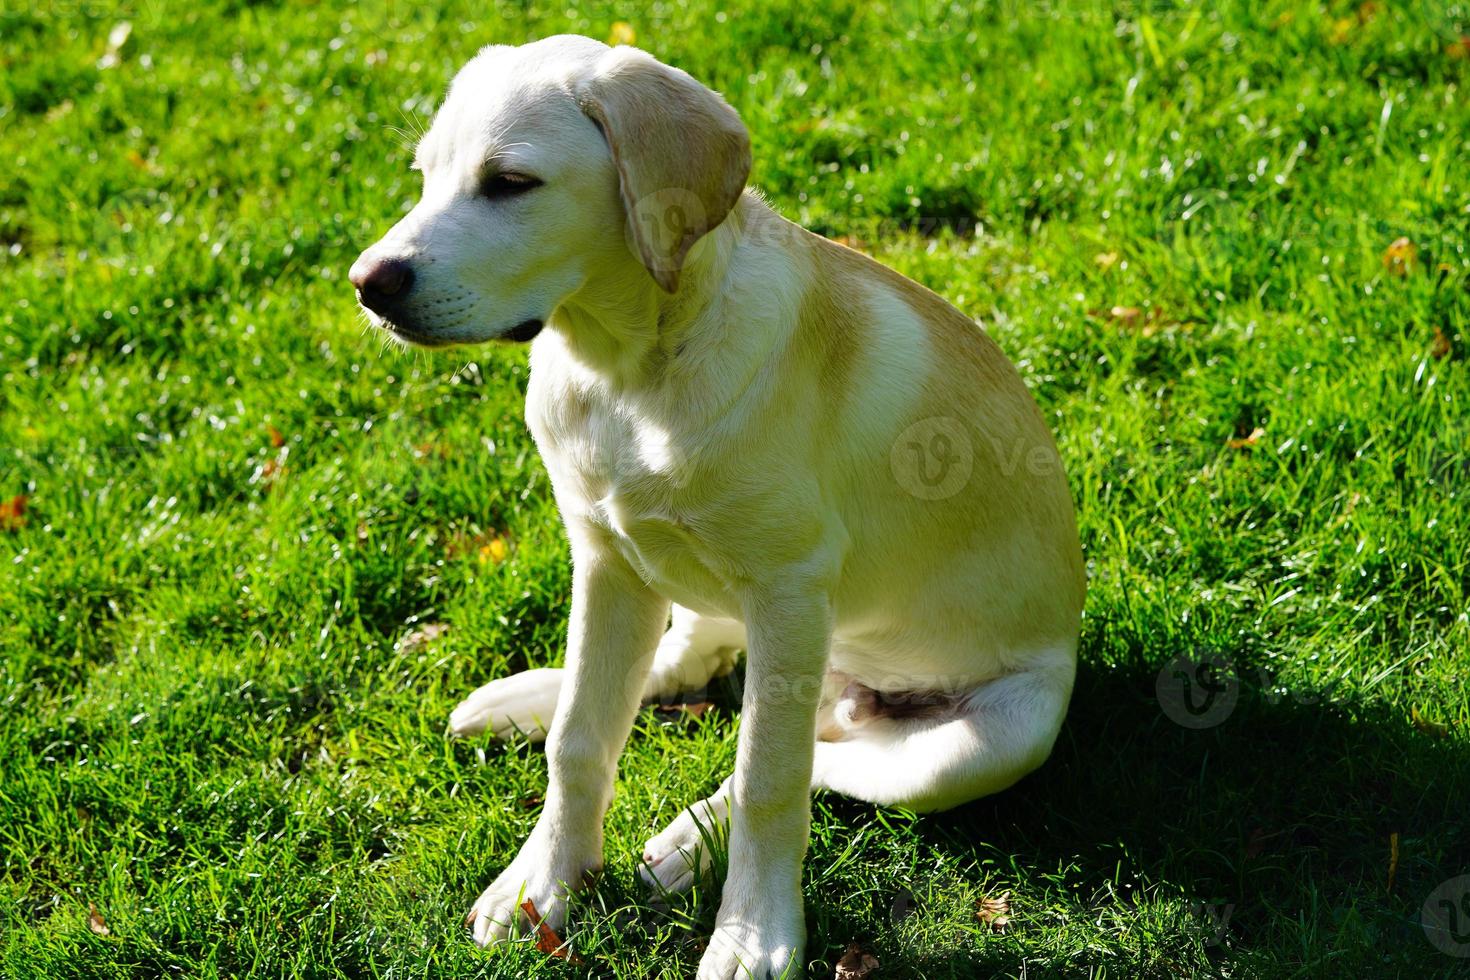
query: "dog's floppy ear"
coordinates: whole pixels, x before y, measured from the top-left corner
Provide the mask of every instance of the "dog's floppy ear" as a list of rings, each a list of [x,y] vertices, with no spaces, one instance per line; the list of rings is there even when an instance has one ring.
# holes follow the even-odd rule
[[[748,134],[737,114],[722,98],[684,72],[665,65],[638,49],[618,46],[601,57],[590,75],[576,86],[575,94],[582,108],[602,129],[617,169],[630,239],[645,266],[664,291],[675,292],[686,254],[702,236],[721,223],[738,200],[750,171],[751,159]]]

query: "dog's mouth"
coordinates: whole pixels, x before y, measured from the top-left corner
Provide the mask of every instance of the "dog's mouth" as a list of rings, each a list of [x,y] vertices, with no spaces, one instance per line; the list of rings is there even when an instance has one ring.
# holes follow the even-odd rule
[[[420,347],[433,348],[452,346],[454,342],[424,334],[383,317],[380,324],[397,338]]]
[[[429,335],[386,318],[381,318],[381,326],[399,339],[420,347],[437,348],[452,346],[462,342]],[[503,333],[487,339],[525,343],[534,339],[543,329],[545,325],[541,319],[533,318],[521,322]]]
[[[523,321],[501,335],[499,339],[504,339],[522,343],[532,341],[542,330],[545,324],[542,320],[533,318]]]

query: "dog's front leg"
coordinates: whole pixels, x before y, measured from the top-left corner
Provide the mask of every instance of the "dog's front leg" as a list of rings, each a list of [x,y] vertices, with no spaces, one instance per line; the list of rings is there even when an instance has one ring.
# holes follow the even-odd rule
[[[617,759],[631,729],[654,652],[669,615],[669,602],[648,589],[625,561],[610,549],[591,544],[578,545],[574,540],[574,572],[565,687],[558,703],[547,743],[549,782],[541,817],[516,857],[477,900],[468,917],[476,942],[485,945],[507,937],[513,923],[523,920],[519,906],[528,898],[551,928],[560,930],[565,918],[565,896],[602,865],[603,819],[612,795]]]
[[[731,790],[731,824],[728,873],[714,934],[698,968],[700,980],[797,976],[801,971],[805,929],[801,889],[802,863],[809,837],[811,780],[817,706],[831,638],[831,607],[825,589],[804,580],[750,594],[744,601],[749,642],[747,672],[736,763]]]

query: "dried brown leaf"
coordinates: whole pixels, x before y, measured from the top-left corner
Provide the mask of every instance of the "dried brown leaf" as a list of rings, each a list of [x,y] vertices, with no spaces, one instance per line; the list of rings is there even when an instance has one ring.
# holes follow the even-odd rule
[[[1402,277],[1406,276],[1417,267],[1419,259],[1419,249],[1408,237],[1400,237],[1391,243],[1385,251],[1382,257],[1382,262],[1384,266],[1391,274]]]
[[[1226,445],[1228,449],[1245,450],[1254,448],[1266,434],[1264,428],[1257,426],[1247,436],[1228,439]]]
[[[551,927],[544,922],[531,899],[521,903],[521,909],[531,922],[537,933],[535,945],[538,951],[553,957],[564,959],[576,966],[584,962],[582,958],[569,950],[565,943]]]
[[[833,980],[863,980],[873,974],[879,968],[879,961],[872,953],[865,951],[856,941],[848,944],[843,954],[836,964]]]
[[[23,528],[27,523],[25,515],[28,503],[28,496],[21,494],[13,497],[8,500],[0,500],[0,531],[15,532]]]
[[[446,558],[452,560],[473,556],[480,564],[499,564],[508,557],[511,546],[509,538],[502,534],[494,531],[475,533],[457,531],[450,534],[445,543],[444,552]]]
[[[1431,356],[1437,359],[1443,359],[1453,352],[1453,344],[1441,326],[1435,326],[1430,350]]]
[[[713,707],[713,703],[709,701],[701,701],[699,702],[687,702],[660,704],[656,705],[656,710],[662,713],[671,714],[686,714],[699,719]]]
[[[977,903],[976,916],[981,922],[991,927],[993,931],[1002,932],[1009,928],[1010,921],[1009,890],[998,896],[987,897],[983,898]]]
[[[1429,735],[1435,738],[1446,738],[1449,734],[1449,727],[1445,724],[1433,721],[1423,716],[1418,707],[1414,705],[1411,709],[1411,721],[1415,728],[1422,733]]]
[[[415,653],[426,648],[447,633],[449,626],[443,623],[427,623],[413,630],[401,638],[396,646],[401,653]]]
[[[98,912],[94,905],[89,905],[89,912],[87,920],[87,924],[90,931],[95,934],[101,936],[107,936],[111,934],[109,928],[101,914]]]
[[[1395,881],[1399,863],[1399,832],[1392,832],[1389,837],[1390,852],[1386,891],[1392,892]]]

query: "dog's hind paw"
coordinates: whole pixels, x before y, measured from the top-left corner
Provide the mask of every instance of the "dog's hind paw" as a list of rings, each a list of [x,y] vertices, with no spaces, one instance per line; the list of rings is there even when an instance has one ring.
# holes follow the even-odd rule
[[[719,793],[683,811],[662,831],[645,843],[639,875],[648,887],[660,892],[681,893],[687,891],[711,870],[714,848],[724,849],[728,831],[728,802],[723,788]]]
[[[489,731],[498,739],[508,739],[520,734],[534,742],[544,741],[551,725],[562,685],[562,669],[543,668],[528,670],[490,682],[474,691],[452,711],[449,722],[450,733],[458,737],[474,736]]]

